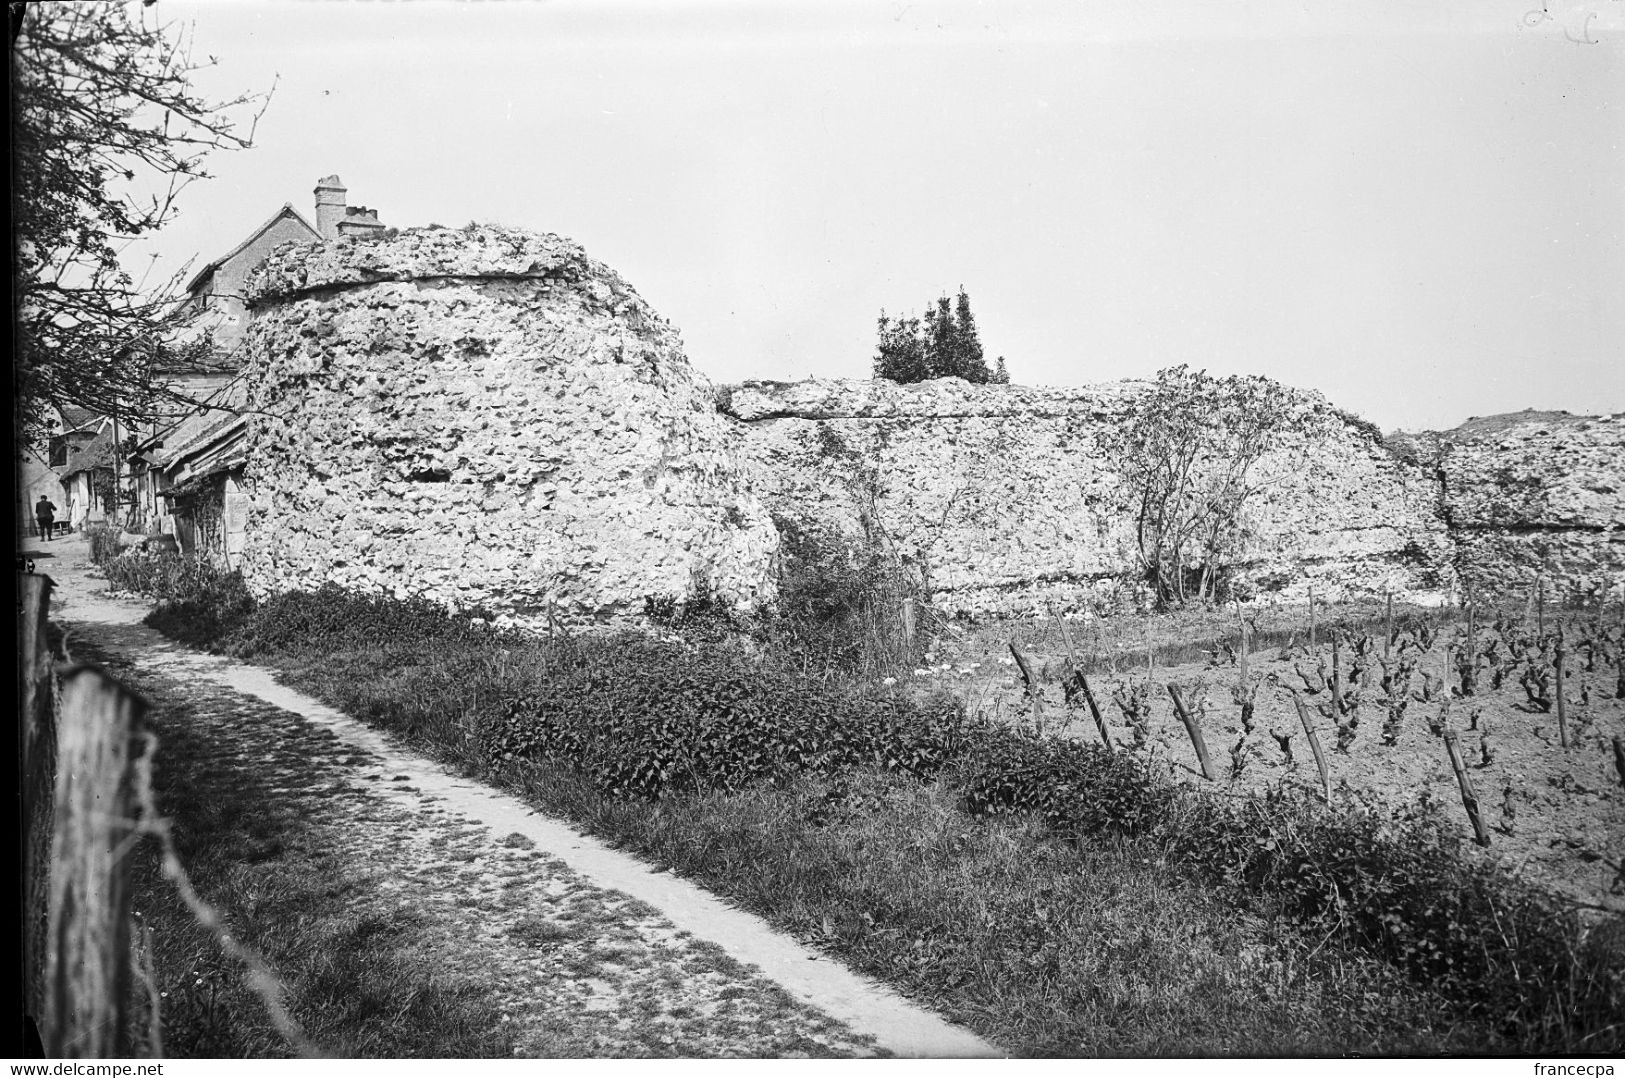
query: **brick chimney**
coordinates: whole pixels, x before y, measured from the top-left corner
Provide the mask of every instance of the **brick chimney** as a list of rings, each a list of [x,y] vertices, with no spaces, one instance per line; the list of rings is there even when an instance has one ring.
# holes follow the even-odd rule
[[[340,223],[344,221],[346,216],[347,191],[338,175],[333,174],[319,180],[314,190],[315,197],[316,229],[324,241],[333,241],[340,237]]]

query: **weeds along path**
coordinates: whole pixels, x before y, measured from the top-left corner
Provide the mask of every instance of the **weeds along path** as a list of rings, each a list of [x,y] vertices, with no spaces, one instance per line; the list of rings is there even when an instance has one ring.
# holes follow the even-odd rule
[[[190,784],[170,811],[184,835],[186,806],[224,798],[250,807],[244,859],[273,874],[281,858],[334,873],[348,913],[401,937],[395,948],[416,958],[436,986],[461,985],[482,993],[511,1053],[523,1056],[831,1056],[982,1057],[999,1050],[680,879],[652,868],[395,744],[370,727],[276,682],[267,670],[190,650],[143,626],[144,605],[99,593],[80,550],[66,543],[39,567],[57,582],[52,608],[74,657],[104,661],[150,698],[161,772],[169,766]],[[274,941],[277,932],[319,930],[307,923],[254,926],[254,934]],[[403,1046],[402,1054],[459,1054],[454,1046]],[[389,1043],[372,1043],[366,1054],[391,1054]],[[165,747],[186,758],[165,764]]]

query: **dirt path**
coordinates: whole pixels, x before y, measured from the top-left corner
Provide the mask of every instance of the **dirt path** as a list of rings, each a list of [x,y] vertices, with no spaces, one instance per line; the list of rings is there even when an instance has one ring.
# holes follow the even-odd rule
[[[268,670],[190,650],[141,625],[145,605],[105,594],[105,584],[90,575],[84,543],[58,542],[41,547],[37,568],[54,579],[53,615],[68,631],[68,643],[126,669],[153,699],[156,724],[185,722],[187,735],[208,738],[227,784],[252,784],[255,796],[280,800],[279,811],[317,822],[332,855],[366,869],[351,880],[357,912],[410,927],[428,954],[455,967],[444,970],[498,983],[503,1021],[513,1021],[517,1056],[826,1056],[981,1057],[1001,1054],[994,1047],[689,884],[540,815],[518,800],[445,770],[343,713],[277,683]]]

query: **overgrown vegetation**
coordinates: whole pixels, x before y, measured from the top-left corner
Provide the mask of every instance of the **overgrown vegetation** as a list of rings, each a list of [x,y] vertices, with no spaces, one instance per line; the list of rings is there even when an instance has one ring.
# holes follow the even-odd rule
[[[923,648],[922,621],[929,616],[923,579],[894,553],[892,546],[874,539],[858,543],[836,532],[787,518],[775,518],[781,537],[778,607],[767,628],[774,651],[804,671],[827,676],[836,674],[879,677],[916,663]],[[916,616],[913,625],[907,621],[910,611]]]
[[[1279,444],[1292,419],[1289,389],[1256,375],[1217,378],[1183,365],[1160,371],[1149,389],[1134,401],[1125,421],[1102,434],[1103,447],[1123,468],[1136,528],[1136,552],[1141,570],[1162,605],[1171,607],[1226,598],[1228,571],[1243,538],[1242,510],[1273,478],[1256,473],[1261,459]]]
[[[1463,1051],[1617,1051],[1625,1046],[1625,962],[1616,930],[1590,931],[1550,898],[1496,870],[1469,864],[1433,822],[1345,804],[1336,814],[1287,789],[1236,802],[1175,789],[1133,757],[982,723],[949,700],[915,702],[829,676],[761,644],[656,642],[634,636],[550,641],[502,635],[430,607],[323,590],[244,609],[219,586],[214,613],[170,602],[151,621],[178,636],[273,661],[335,705],[430,744],[610,836],[658,856],[941,1006],[1016,1050],[1069,1050],[1030,1026],[1033,1009],[1053,1014],[1058,992],[1074,993],[1081,1014],[1089,989],[1059,964],[1063,955],[1115,953],[1099,925],[1055,921],[1040,901],[1019,924],[965,921],[963,879],[991,869],[976,818],[1033,822],[1001,833],[1063,889],[1104,864],[1146,862],[1207,881],[1220,906],[1294,926],[1261,946],[1305,962],[1315,954],[1342,954],[1343,972],[1307,985],[1353,1015],[1387,968],[1410,987],[1384,998],[1409,1001],[1361,1051],[1429,1050],[1409,1038],[1418,1029],[1449,1026]],[[951,838],[917,832],[919,798],[960,812]],[[758,869],[814,856],[791,842],[817,845],[816,871],[791,870],[772,887]],[[885,889],[859,885],[842,873],[876,873],[880,862],[905,866]],[[735,812],[776,814],[777,826],[745,841]],[[1087,1043],[1145,1050],[1140,1042],[1095,1036]],[[838,838],[860,816],[862,838]]]
[[[122,548],[118,532],[102,526],[88,531],[90,558],[103,572],[111,588],[147,595],[179,621],[184,621],[198,640],[220,639],[227,633],[250,623],[256,607],[239,573],[227,571],[208,557]]]

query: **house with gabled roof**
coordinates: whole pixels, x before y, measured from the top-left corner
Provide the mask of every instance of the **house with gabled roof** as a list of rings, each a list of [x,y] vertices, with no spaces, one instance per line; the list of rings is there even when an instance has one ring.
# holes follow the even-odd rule
[[[347,205],[347,190],[336,174],[322,178],[315,187],[314,223],[287,203],[234,247],[200,268],[187,285],[187,297],[177,318],[174,340],[186,361],[163,372],[169,387],[184,400],[137,442],[127,477],[133,489],[132,525],[176,535],[184,551],[211,551],[231,562],[234,524],[246,509],[246,498],[236,481],[241,477],[246,428],[241,409],[246,399],[240,379],[241,347],[248,320],[244,291],[245,278],[273,251],[284,244],[328,242],[377,234],[385,229],[374,209]]]
[[[77,530],[89,523],[107,519],[111,506],[114,473],[114,425],[110,419],[100,418],[94,424],[95,433],[89,440],[76,444],[70,449],[65,464],[56,472],[66,500],[65,516],[71,528]]]
[[[347,191],[337,174],[322,178],[315,188],[315,224],[287,202],[232,249],[201,267],[187,285],[176,339],[179,344],[197,343],[204,346],[190,352],[183,364],[164,372],[173,390],[199,401],[224,386],[240,365],[236,356],[246,325],[247,314],[244,293],[245,278],[276,248],[289,242],[312,243],[373,234],[384,230],[375,210],[347,205]]]

